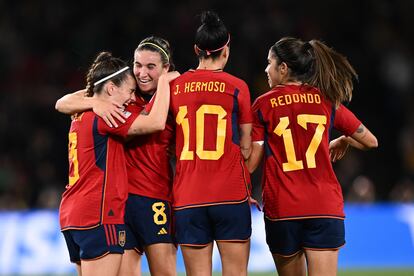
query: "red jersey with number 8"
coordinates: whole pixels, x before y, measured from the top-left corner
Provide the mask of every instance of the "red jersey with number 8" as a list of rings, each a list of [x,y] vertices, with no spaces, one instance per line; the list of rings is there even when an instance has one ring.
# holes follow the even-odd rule
[[[176,152],[177,162],[173,190],[174,206],[176,210],[184,208],[217,204],[228,204],[241,202],[247,199],[249,192],[249,176],[244,164],[240,149],[240,140],[239,125],[252,122],[249,90],[244,81],[222,71],[202,70],[190,70],[179,77],[170,84],[171,90],[171,108],[176,125]]]
[[[128,185],[123,140],[126,136],[129,128],[138,114],[125,111],[127,118],[125,123],[116,128],[109,128],[105,122],[91,111],[87,111],[73,118],[69,134],[69,182],[63,195],[60,207],[60,224],[62,230],[73,229],[88,229],[103,224],[124,224],[125,203],[128,195]]]
[[[264,149],[263,200],[265,215],[270,219],[278,220],[316,217],[344,218],[342,191],[333,169],[329,155],[329,141],[331,129],[334,128],[346,135],[352,135],[362,123],[342,104],[338,109],[329,101],[325,99],[318,89],[304,85],[280,85],[258,98],[253,105],[254,122],[253,127],[253,141],[264,141]]]

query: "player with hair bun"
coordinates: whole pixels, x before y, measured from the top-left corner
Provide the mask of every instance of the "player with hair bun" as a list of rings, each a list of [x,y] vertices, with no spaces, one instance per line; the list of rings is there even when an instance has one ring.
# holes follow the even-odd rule
[[[176,173],[173,186],[173,202],[177,242],[180,246],[183,254],[187,275],[212,275],[212,254],[214,240],[219,248],[222,265],[222,275],[247,275],[247,267],[249,254],[251,230],[251,218],[249,202],[250,188],[249,175],[245,167],[244,160],[250,155],[252,116],[250,106],[250,96],[248,87],[244,81],[223,71],[230,55],[230,35],[222,21],[215,13],[208,11],[201,14],[201,25],[196,32],[194,49],[199,61],[197,69],[188,71],[171,83],[171,109],[176,125]]]
[[[94,275],[118,275],[125,244],[128,238],[124,221],[125,205],[128,195],[128,184],[125,155],[122,139],[128,136],[152,133],[164,129],[168,111],[169,101],[169,81],[177,76],[177,73],[165,74],[159,78],[158,94],[154,100],[154,104],[147,116],[125,110],[125,106],[135,99],[136,82],[131,70],[124,61],[114,57],[109,52],[102,52],[97,57],[88,71],[86,95],[92,98],[110,101],[124,107],[122,111],[125,122],[118,127],[110,127],[100,118],[91,111],[80,112],[73,116],[69,134],[69,182],[63,194],[59,212],[61,228],[67,244],[71,261],[76,263],[78,274],[83,276]]]
[[[120,275],[130,275],[140,273],[140,255],[144,250],[147,257],[150,270],[152,275],[176,275],[176,249],[172,232],[172,212],[171,208],[172,194],[171,195],[173,173],[169,162],[170,158],[167,152],[173,138],[173,123],[172,118],[168,117],[165,129],[159,132],[130,139],[125,145],[129,188],[129,195],[126,206],[126,223],[131,238],[127,240]],[[145,107],[149,103],[157,89],[160,76],[175,69],[169,42],[162,38],[155,36],[151,36],[142,40],[138,45],[134,53],[133,72],[139,88],[136,92],[136,101],[128,107],[136,113],[148,112],[152,103]],[[117,120],[124,121],[123,115],[120,111],[117,104],[106,100],[91,101],[91,98],[84,97],[84,89],[74,93],[66,95],[57,101],[56,110],[67,114],[92,109],[98,116],[102,117],[109,126],[118,126]]]

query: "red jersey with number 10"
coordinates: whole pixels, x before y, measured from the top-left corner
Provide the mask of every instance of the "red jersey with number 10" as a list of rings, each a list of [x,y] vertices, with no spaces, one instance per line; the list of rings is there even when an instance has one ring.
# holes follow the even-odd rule
[[[253,141],[264,141],[264,157],[263,198],[265,215],[270,219],[278,220],[317,217],[331,217],[344,218],[342,191],[334,172],[329,155],[329,135],[332,127],[347,135],[352,135],[361,123],[347,108],[342,105],[337,109],[315,88],[307,86],[289,85],[284,86],[280,85],[258,98],[253,105],[254,122],[253,129]]]
[[[249,91],[245,82],[220,70],[215,71],[207,70],[190,70],[176,79],[170,84],[171,90],[171,108],[176,124],[176,155],[177,159],[176,172],[173,188],[173,206],[177,209],[215,204],[227,204],[241,202],[247,199],[249,191],[249,177],[245,168],[239,145],[240,138],[239,125],[252,122]]]
[[[116,128],[109,128],[105,122],[91,111],[87,111],[73,118],[69,134],[69,182],[63,195],[60,207],[60,224],[62,230],[73,229],[89,229],[104,224],[124,224],[125,203],[128,195],[128,185],[123,140],[127,133],[129,128],[138,114],[125,111],[128,117],[125,123]]]

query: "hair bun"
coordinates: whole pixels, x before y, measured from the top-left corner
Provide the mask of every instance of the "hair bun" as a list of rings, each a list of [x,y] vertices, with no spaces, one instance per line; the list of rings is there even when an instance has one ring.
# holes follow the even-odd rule
[[[107,60],[111,59],[113,57],[111,53],[106,51],[102,51],[104,52],[100,52],[97,56],[95,60],[95,63],[97,63]]]
[[[222,23],[219,17],[215,12],[211,11],[204,11],[201,15],[201,23],[205,25],[207,27],[218,27],[223,24]]]

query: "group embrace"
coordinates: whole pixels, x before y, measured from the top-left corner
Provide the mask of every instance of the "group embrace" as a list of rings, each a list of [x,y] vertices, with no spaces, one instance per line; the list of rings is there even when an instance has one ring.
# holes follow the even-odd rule
[[[157,36],[142,39],[134,53],[134,64],[130,65],[108,52],[99,53],[87,73],[85,89],[64,96],[56,102],[56,110],[73,116],[69,132],[69,180],[60,205],[60,222],[72,262],[76,264],[78,274],[84,276],[97,275],[112,276],[141,275],[140,266],[141,254],[146,254],[151,275],[176,275],[176,250],[179,245],[183,255],[187,276],[211,275],[213,244],[217,244],[222,264],[222,275],[247,275],[251,230],[251,205],[258,205],[251,195],[250,174],[263,162],[262,194],[267,243],[279,275],[336,275],[339,248],[345,244],[344,216],[342,191],[331,164],[342,158],[350,146],[363,150],[378,147],[376,138],[343,103],[351,100],[354,80],[357,74],[346,58],[318,40],[305,41],[290,37],[282,38],[269,48],[266,70],[270,90],[256,99],[252,106],[248,86],[243,80],[223,71],[230,55],[231,35],[215,12],[207,11],[201,15],[201,24],[195,35],[194,51],[199,61],[198,67],[181,74],[175,71],[169,42]],[[333,127],[344,135],[332,140],[330,136]]]

